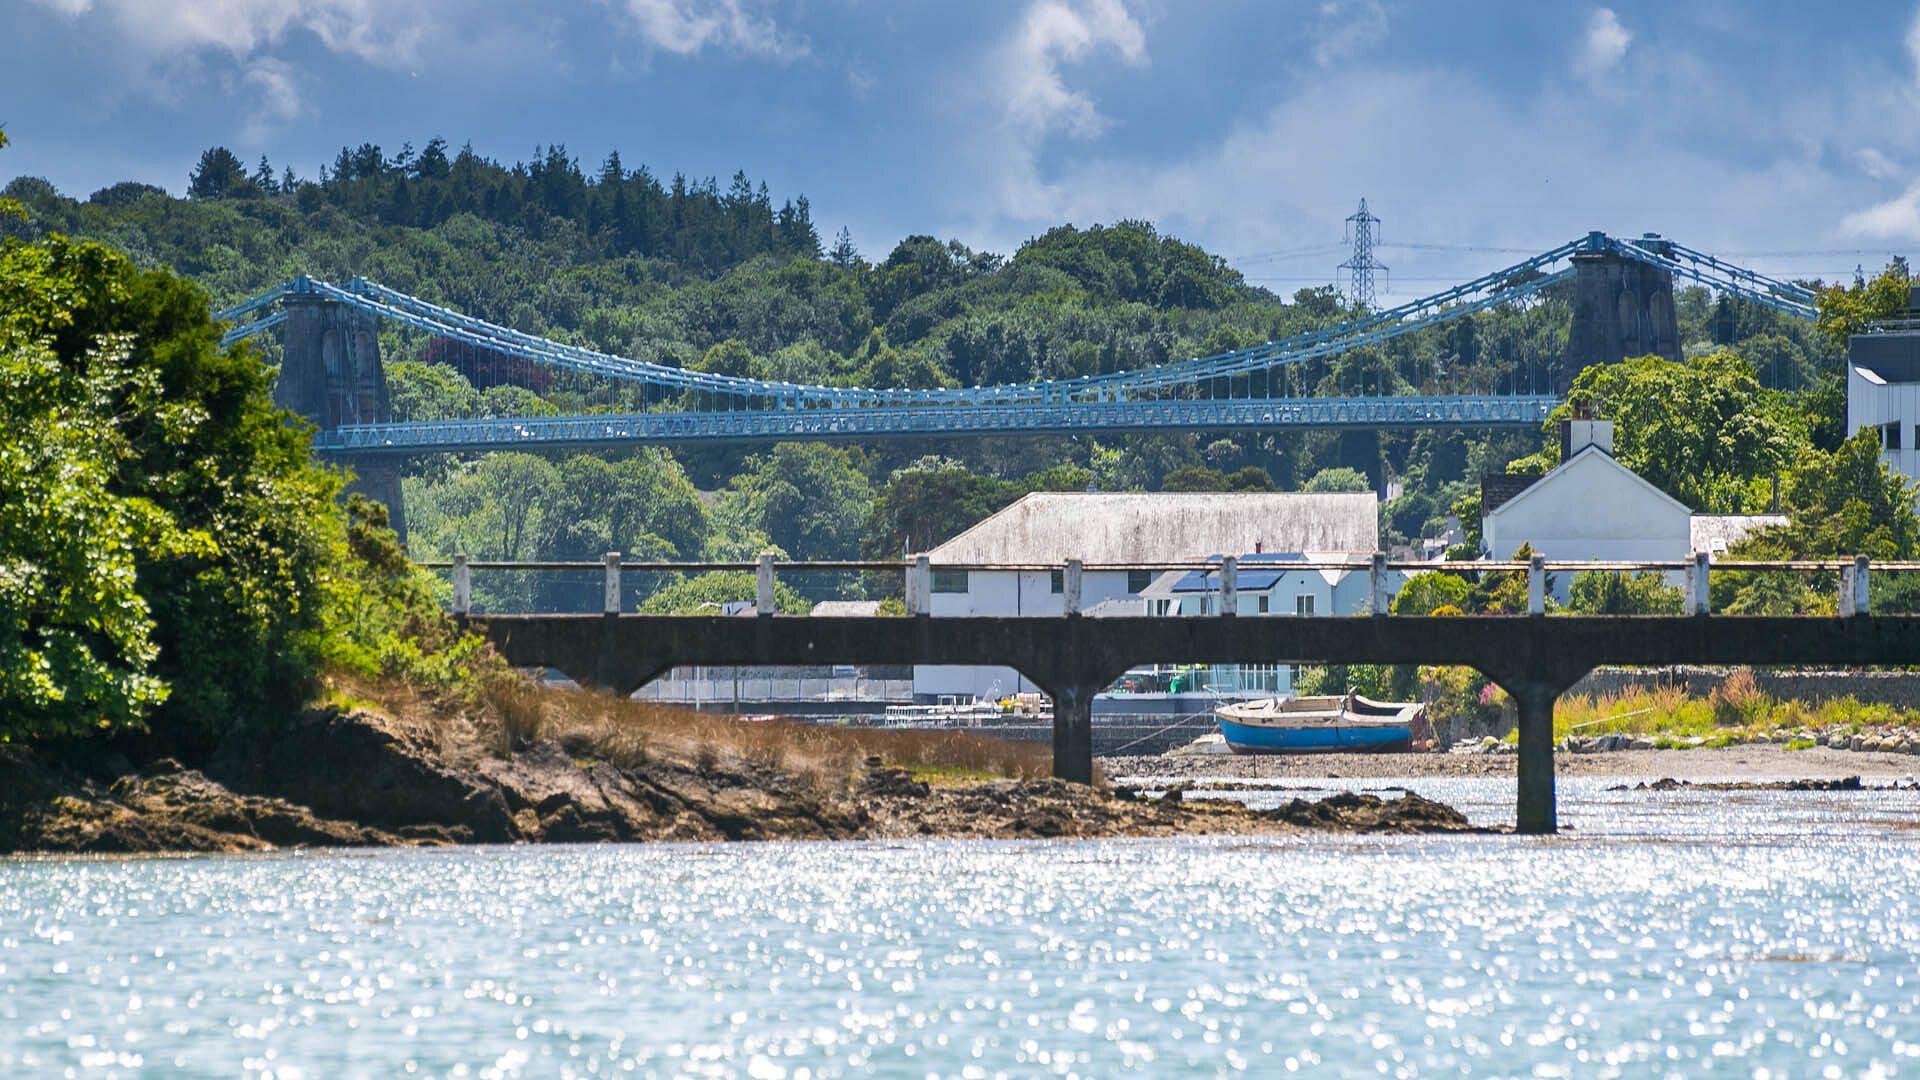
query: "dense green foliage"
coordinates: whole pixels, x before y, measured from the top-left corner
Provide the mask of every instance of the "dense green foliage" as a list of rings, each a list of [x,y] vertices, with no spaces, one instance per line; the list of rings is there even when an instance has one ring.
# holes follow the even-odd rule
[[[205,292],[165,270],[142,270],[108,247],[52,235],[37,243],[0,240],[0,481],[0,742],[139,727],[149,721],[189,745],[304,705],[324,664],[451,680],[476,653],[476,644],[458,640],[386,528],[384,508],[357,502],[344,515],[336,502],[341,480],[311,462],[305,430],[268,400],[269,371],[248,348],[221,349]]]
[[[1615,459],[1681,502],[1704,513],[1764,512],[1771,497],[1767,480],[1785,468],[1806,443],[1807,421],[1788,394],[1763,389],[1751,364],[1731,352],[1720,350],[1678,364],[1651,356],[1586,369],[1576,378],[1567,403],[1556,410],[1552,423],[1576,415],[1601,416],[1615,421]],[[1542,455],[1547,468],[1558,463],[1558,443],[1550,440]]]

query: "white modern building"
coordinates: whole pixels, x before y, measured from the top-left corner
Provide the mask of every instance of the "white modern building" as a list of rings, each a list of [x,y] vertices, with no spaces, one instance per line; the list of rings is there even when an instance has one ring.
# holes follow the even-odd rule
[[[1612,457],[1614,427],[1609,420],[1573,420],[1562,431],[1562,464],[1540,477],[1493,477],[1483,484],[1482,531],[1486,554],[1493,559],[1509,559],[1524,543],[1550,561],[1684,561],[1694,550],[1719,554],[1757,528],[1786,523],[1782,515],[1697,515]],[[1557,572],[1550,579],[1555,600],[1566,601],[1572,575]]]
[[[1849,342],[1847,394],[1847,429],[1850,435],[1869,427],[1878,431],[1883,457],[1891,468],[1910,478],[1920,478],[1920,285],[1910,289],[1909,310],[1905,316],[1878,322],[1865,333],[1853,335]]]
[[[1082,608],[1090,616],[1148,613],[1141,597],[1164,575],[1152,567],[1197,562],[1229,552],[1256,560],[1268,553],[1320,552],[1327,558],[1366,557],[1378,546],[1377,501],[1371,493],[1343,494],[1269,493],[1148,493],[1046,492],[1031,494],[927,553],[932,576],[929,610],[933,616],[1044,616],[1064,613],[1063,568],[1073,558],[1090,565],[1133,565],[1139,569],[1083,573]],[[1011,668],[981,666],[920,666],[915,669],[915,698],[932,701],[949,694],[996,698],[1039,689]],[[1330,608],[1346,596],[1317,588],[1301,593]],[[1242,604],[1259,604],[1257,593],[1242,595]],[[1035,569],[979,569],[994,566],[1021,566]]]
[[[1236,615],[1358,615],[1367,611],[1368,552],[1290,552],[1286,553],[1249,553],[1236,556]],[[1221,605],[1220,572],[1193,570],[1162,575],[1141,594],[1143,614],[1162,616],[1193,616],[1218,614]],[[1390,595],[1396,594],[1405,576],[1394,570],[1385,584]],[[1344,568],[1327,568],[1334,563],[1344,564]]]

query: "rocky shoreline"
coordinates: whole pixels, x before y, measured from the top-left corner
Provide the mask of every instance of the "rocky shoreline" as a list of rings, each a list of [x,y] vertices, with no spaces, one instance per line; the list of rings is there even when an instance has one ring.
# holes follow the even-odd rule
[[[270,737],[230,740],[196,768],[164,756],[136,765],[121,754],[60,757],[13,749],[0,752],[0,853],[154,853],[262,851],[286,848],[472,844],[809,839],[1096,837],[1283,833],[1303,831],[1473,831],[1461,813],[1417,796],[1392,799],[1345,794],[1256,813],[1232,802],[1142,796],[1125,788],[1097,789],[1045,779],[933,784],[875,758],[838,782],[795,775],[741,758],[615,765],[564,739],[541,739],[505,755],[449,754],[407,726],[370,711],[313,709]]]

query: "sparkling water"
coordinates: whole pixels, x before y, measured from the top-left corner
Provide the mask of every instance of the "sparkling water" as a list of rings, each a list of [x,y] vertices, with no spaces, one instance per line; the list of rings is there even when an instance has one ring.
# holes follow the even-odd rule
[[[716,844],[300,853],[262,857],[0,860],[0,1075],[877,1076],[1348,1075],[1781,1077],[1920,1074],[1919,794],[1606,792],[1607,780],[1562,784],[1567,834],[1557,838],[1317,836],[1227,840]],[[1511,820],[1511,780],[1405,781],[1484,820]],[[1319,781],[1370,790],[1390,781]]]

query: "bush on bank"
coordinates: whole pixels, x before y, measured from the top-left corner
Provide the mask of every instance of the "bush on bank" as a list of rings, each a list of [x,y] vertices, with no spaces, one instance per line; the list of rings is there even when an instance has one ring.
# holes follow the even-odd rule
[[[230,730],[283,716],[307,702],[325,665],[449,686],[472,680],[485,648],[455,632],[387,530],[383,509],[361,500],[340,506],[343,476],[311,461],[306,430],[269,400],[269,371],[248,346],[222,348],[205,292],[171,272],[142,270],[108,247],[52,236],[36,243],[0,242],[0,743],[154,726],[186,745],[205,745]]]

